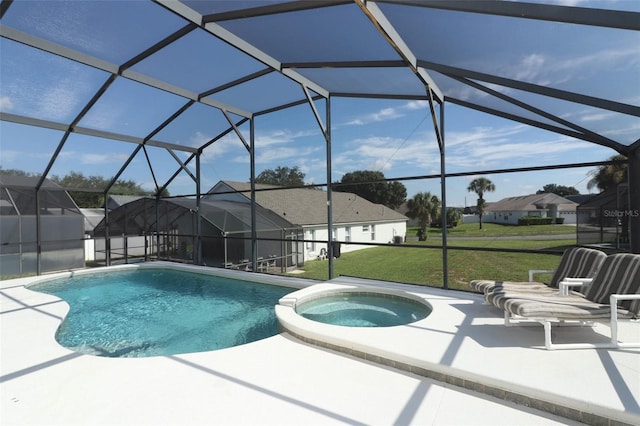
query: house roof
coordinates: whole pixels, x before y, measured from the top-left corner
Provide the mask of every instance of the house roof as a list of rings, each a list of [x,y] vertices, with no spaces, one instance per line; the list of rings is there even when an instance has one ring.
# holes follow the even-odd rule
[[[256,190],[255,195],[257,204],[274,212],[292,223],[303,226],[323,224],[327,224],[327,192],[320,190],[305,188],[285,188],[274,185],[256,184]],[[373,203],[353,193],[339,192],[334,191],[332,195],[333,209],[333,224],[374,222],[407,221],[407,217],[383,205]],[[234,194],[224,194],[225,191],[237,191],[249,202],[251,188],[249,183],[226,181],[221,181],[211,189],[205,198],[228,198]]]
[[[548,205],[557,205],[559,209],[564,211],[576,209],[577,203],[552,193],[544,193],[540,194],[536,194],[512,197],[505,198],[497,202],[489,204],[485,210],[486,212],[507,211],[531,211],[548,209]]]

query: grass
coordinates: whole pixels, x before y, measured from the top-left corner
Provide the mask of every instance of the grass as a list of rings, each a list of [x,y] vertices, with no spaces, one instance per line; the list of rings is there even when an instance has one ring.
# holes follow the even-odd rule
[[[491,224],[483,224],[483,231],[478,230],[478,224],[463,224],[449,232],[448,246],[452,248],[447,251],[448,261],[448,284],[451,289],[469,290],[468,282],[474,279],[489,279],[519,281],[527,281],[529,269],[542,269],[553,270],[557,265],[561,256],[554,254],[520,253],[473,250],[473,248],[536,250],[552,250],[561,253],[564,249],[575,245],[575,237],[566,239],[556,236],[575,234],[575,228],[557,225],[520,227]],[[443,287],[443,268],[441,230],[430,229],[427,242],[408,241],[406,245],[379,246],[342,254],[340,258],[334,260],[334,276],[345,275],[366,278]],[[329,279],[327,261],[310,260],[306,262],[302,273],[296,276],[321,280]],[[543,274],[536,278],[549,281],[551,274]],[[407,235],[411,236],[413,231],[409,230]],[[476,239],[467,240],[467,236]],[[459,240],[455,237],[466,238]]]

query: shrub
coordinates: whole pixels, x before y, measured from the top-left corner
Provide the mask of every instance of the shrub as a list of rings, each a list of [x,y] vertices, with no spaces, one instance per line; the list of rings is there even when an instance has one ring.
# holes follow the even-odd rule
[[[533,225],[546,225],[554,223],[555,218],[548,217],[526,216],[518,219],[518,225],[522,225],[526,226]]]

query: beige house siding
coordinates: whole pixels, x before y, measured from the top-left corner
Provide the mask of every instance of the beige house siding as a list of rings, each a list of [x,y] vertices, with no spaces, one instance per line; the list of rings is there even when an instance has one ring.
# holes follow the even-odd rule
[[[488,205],[483,216],[483,221],[494,223],[517,225],[520,218],[528,216],[563,218],[565,224],[576,224],[576,212],[578,204],[572,201],[554,194],[547,193],[522,196],[509,197]]]

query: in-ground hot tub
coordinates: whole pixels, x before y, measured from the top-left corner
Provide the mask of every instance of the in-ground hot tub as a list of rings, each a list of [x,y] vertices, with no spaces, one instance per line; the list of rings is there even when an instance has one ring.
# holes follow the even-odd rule
[[[401,347],[410,343],[417,328],[430,328],[431,304],[419,293],[406,291],[393,283],[389,283],[350,279],[350,281],[362,281],[363,284],[321,283],[293,292],[281,298],[275,308],[279,324],[282,330],[305,342],[335,350],[383,364],[396,365],[396,361],[384,350],[380,349],[375,342],[386,341]]]
[[[333,325],[353,327],[384,327],[397,326],[412,323],[427,317],[431,312],[431,306],[421,301],[412,299],[407,296],[363,289],[344,289],[313,294],[296,302],[294,309],[297,314],[310,320]]]
[[[315,341],[331,342],[337,337],[341,340],[342,336],[350,340],[357,335],[382,332],[387,329],[391,332],[401,332],[402,327],[415,327],[428,320],[433,308],[425,298],[413,293],[383,286],[353,285],[321,283],[293,292],[281,298],[276,306],[276,314],[281,328],[299,337]]]

